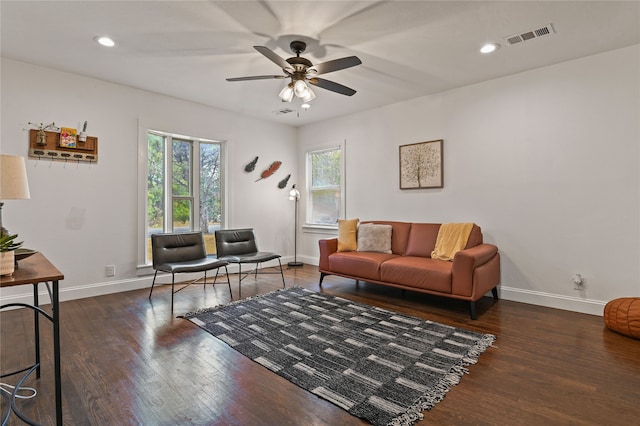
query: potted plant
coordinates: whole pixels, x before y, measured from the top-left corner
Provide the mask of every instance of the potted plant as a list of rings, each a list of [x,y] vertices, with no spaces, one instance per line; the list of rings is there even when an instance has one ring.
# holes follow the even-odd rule
[[[17,234],[12,235],[4,235],[0,236],[0,275],[3,276],[8,275],[12,275],[15,269],[15,250],[21,247],[23,242],[16,242]]]

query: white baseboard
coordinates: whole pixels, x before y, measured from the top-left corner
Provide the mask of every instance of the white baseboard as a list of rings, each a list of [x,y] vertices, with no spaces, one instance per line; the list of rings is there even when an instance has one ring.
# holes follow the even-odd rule
[[[499,295],[501,299],[588,314],[602,316],[606,302],[601,301],[508,287],[509,286],[499,286]],[[145,276],[134,278],[69,287],[60,287],[60,302],[146,288],[150,288],[154,276]],[[24,286],[25,292],[11,295],[0,294],[0,305],[12,303],[32,303],[33,299],[31,287]],[[49,304],[50,300],[45,287],[41,285],[39,295],[41,305]],[[317,257],[305,256],[298,256],[298,260],[306,264],[317,266]],[[292,255],[281,259],[284,268],[288,262],[294,260]],[[234,264],[229,266],[229,273],[237,273],[237,268]],[[264,266],[277,266],[277,262],[270,262]],[[161,283],[166,283],[168,275],[163,275]]]
[[[504,286],[499,286],[499,295],[501,299],[531,304],[541,306],[565,310],[594,315],[602,316],[606,302],[595,300],[554,294],[508,287]]]
[[[152,287],[153,275],[147,275],[147,276],[82,285],[70,287],[64,287],[64,281],[60,281],[59,296],[60,303],[61,302],[98,296]],[[33,304],[33,291],[31,286],[23,286],[23,292],[12,294],[0,293],[0,305],[15,303]],[[40,305],[46,305],[51,303],[48,293],[43,283],[39,287],[38,297]],[[170,274],[158,274],[156,286],[160,283],[164,285],[171,282]],[[181,274],[180,279],[183,280],[195,279],[202,274]],[[260,265],[264,268],[269,267],[278,267],[277,261],[270,261]],[[238,269],[237,265],[229,265],[228,270],[230,274],[238,274]],[[286,270],[286,263],[293,260],[293,256],[291,259],[285,258],[281,259],[282,265]],[[243,268],[243,275],[246,269]]]

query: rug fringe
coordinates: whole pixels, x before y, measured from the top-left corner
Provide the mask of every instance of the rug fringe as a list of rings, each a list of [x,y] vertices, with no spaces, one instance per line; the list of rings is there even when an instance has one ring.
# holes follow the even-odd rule
[[[492,347],[495,340],[496,336],[489,334],[484,334],[461,360],[460,363],[452,367],[448,373],[437,383],[431,391],[421,397],[403,413],[390,421],[386,426],[411,426],[416,422],[424,418],[423,411],[427,411],[431,409],[438,403],[442,401],[451,387],[457,385],[460,381],[463,375],[470,373],[466,366],[475,364],[480,356],[488,347]]]

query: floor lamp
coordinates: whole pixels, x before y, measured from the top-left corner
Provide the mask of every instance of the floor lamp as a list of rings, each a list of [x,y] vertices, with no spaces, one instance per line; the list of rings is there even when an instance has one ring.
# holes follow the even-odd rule
[[[303,266],[303,263],[297,261],[297,238],[298,216],[298,204],[300,196],[299,192],[296,188],[295,183],[289,193],[289,200],[294,201],[294,236],[294,261],[288,263],[288,267],[298,267]]]

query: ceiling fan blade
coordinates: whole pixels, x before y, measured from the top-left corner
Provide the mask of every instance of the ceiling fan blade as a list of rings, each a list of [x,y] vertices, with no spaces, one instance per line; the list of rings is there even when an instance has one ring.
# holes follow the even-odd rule
[[[280,75],[263,75],[259,76],[250,76],[246,77],[228,78],[226,80],[231,82],[236,81],[247,81],[252,80],[273,79],[280,79],[285,78],[288,76]]]
[[[327,61],[310,67],[308,71],[312,72],[315,70],[315,75],[324,74],[348,68],[359,65],[363,62],[357,57],[353,56]]]
[[[281,57],[266,46],[253,46],[259,52],[277,65],[284,70],[288,70],[293,72],[293,69],[289,63],[285,59]]]
[[[348,96],[353,96],[356,92],[356,90],[350,88],[335,82],[328,80],[320,78],[310,78],[308,81],[309,83],[318,87],[332,91],[341,94]]]

